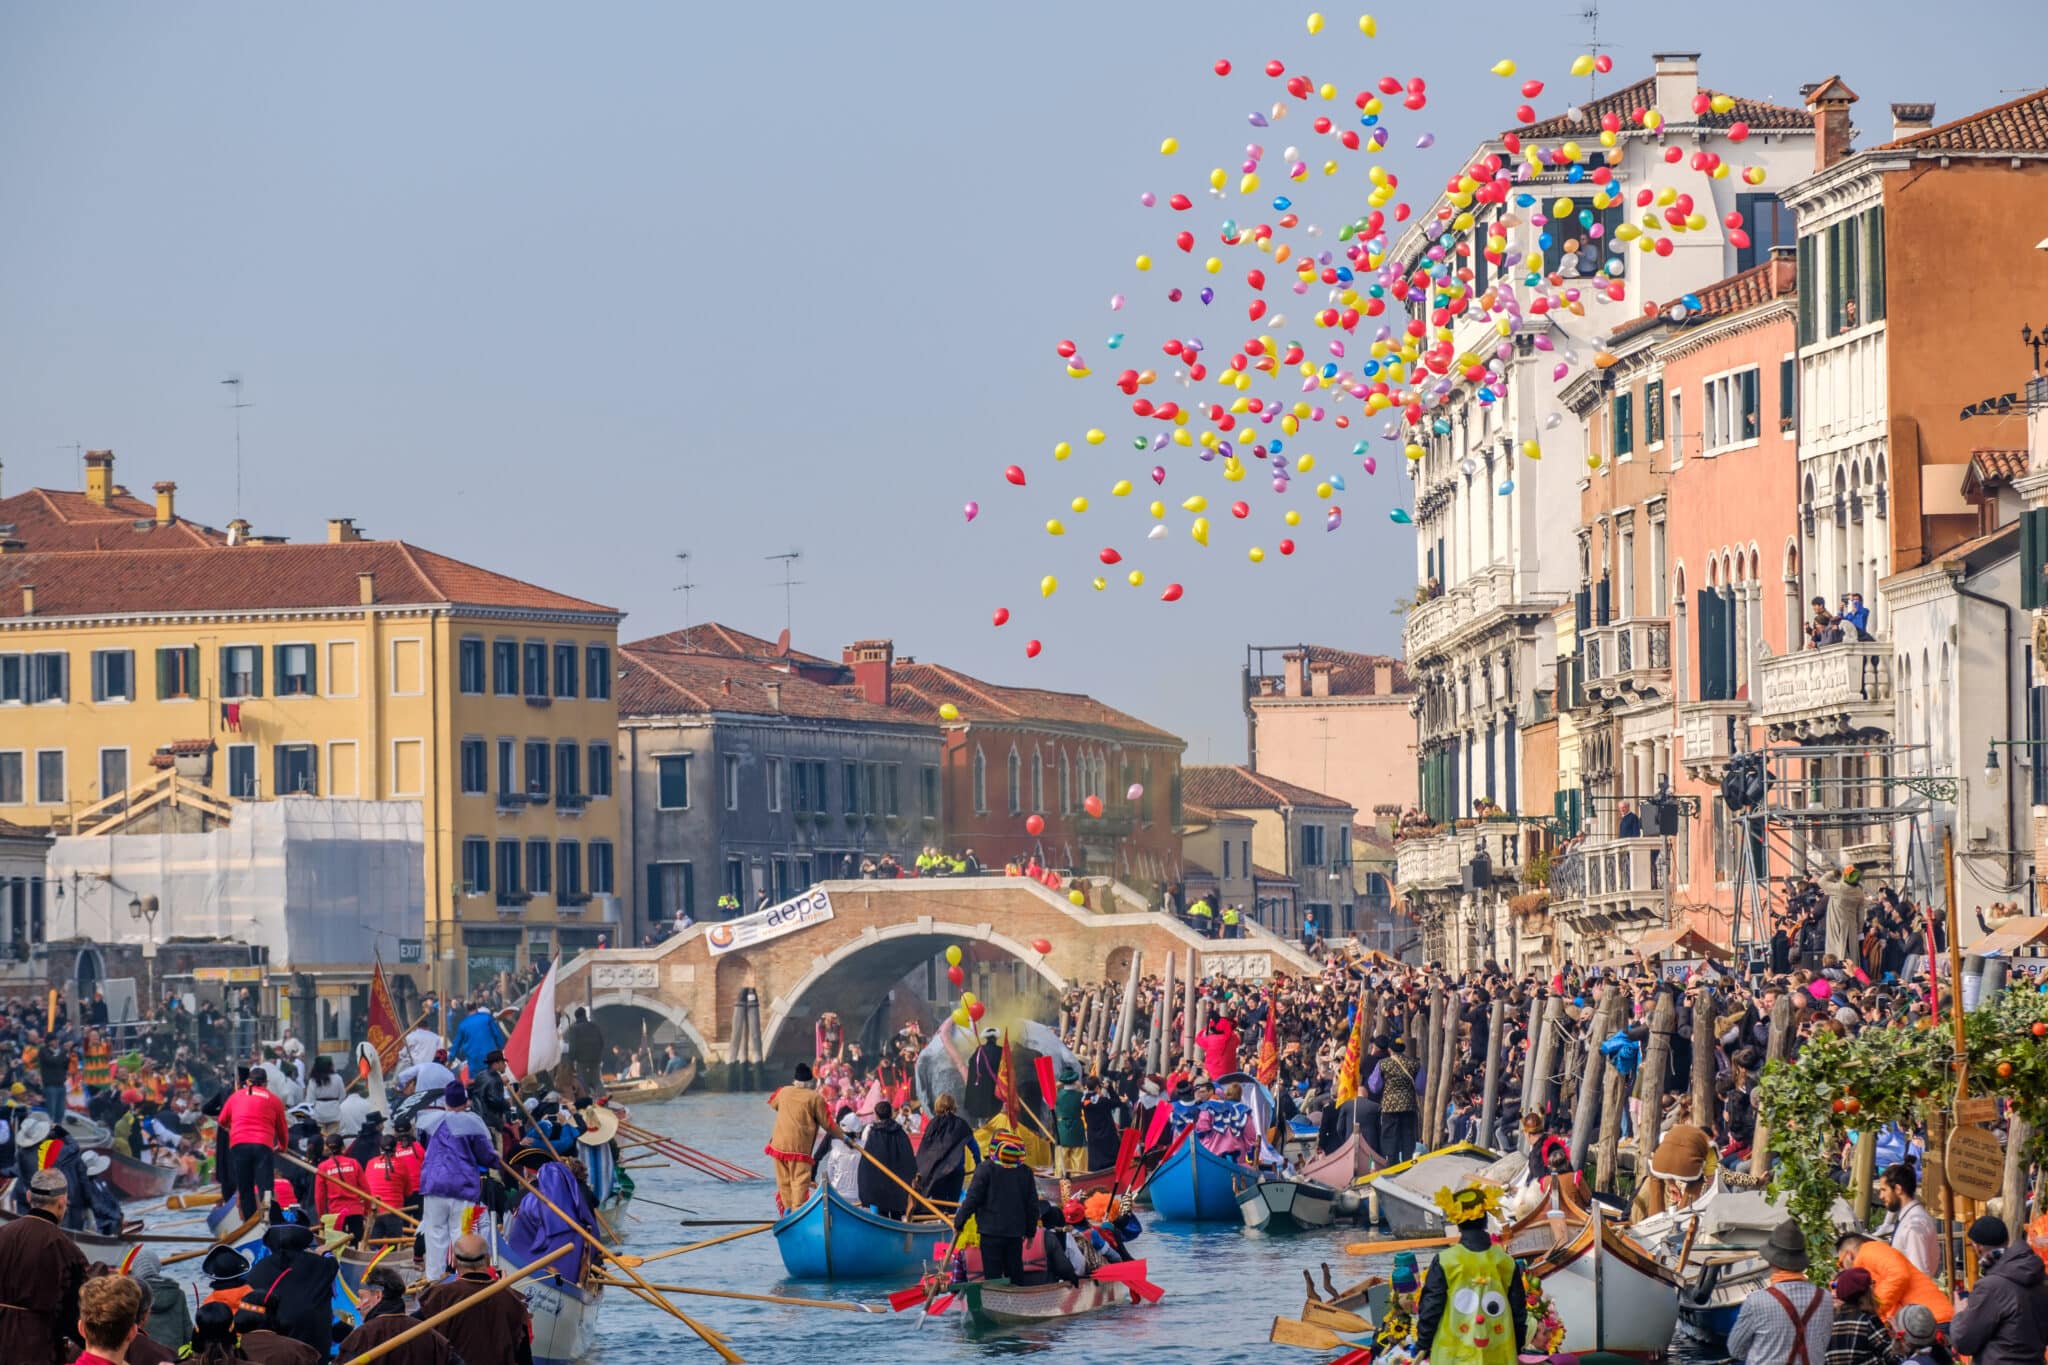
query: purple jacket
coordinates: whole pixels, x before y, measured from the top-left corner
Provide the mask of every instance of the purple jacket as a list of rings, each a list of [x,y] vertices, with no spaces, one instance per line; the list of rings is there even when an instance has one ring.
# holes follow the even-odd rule
[[[480,1172],[498,1166],[499,1160],[495,1145],[483,1121],[473,1113],[462,1110],[449,1113],[433,1131],[422,1166],[420,1185],[422,1195],[476,1202],[480,1195]]]

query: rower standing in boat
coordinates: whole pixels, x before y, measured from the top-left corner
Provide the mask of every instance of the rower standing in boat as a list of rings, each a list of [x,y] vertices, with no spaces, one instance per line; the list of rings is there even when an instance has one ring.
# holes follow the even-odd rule
[[[0,1360],[27,1365],[69,1361],[72,1357],[61,1343],[77,1334],[79,1295],[88,1267],[83,1253],[61,1229],[69,1198],[69,1183],[60,1171],[37,1171],[28,1182],[29,1214],[0,1226],[0,1306]]]
[[[1525,1291],[1520,1268],[1512,1256],[1492,1244],[1486,1219],[1499,1208],[1499,1190],[1490,1186],[1469,1186],[1459,1190],[1441,1189],[1434,1198],[1446,1221],[1457,1228],[1460,1244],[1440,1252],[1425,1278],[1417,1319],[1417,1359],[1428,1359],[1432,1365],[1515,1365],[1526,1336]]]
[[[400,1160],[396,1154],[397,1140],[394,1135],[385,1135],[382,1140],[382,1152],[370,1158],[363,1168],[362,1188],[374,1198],[392,1209],[405,1209],[418,1195],[417,1170],[413,1164]],[[371,1225],[370,1234],[374,1240],[403,1237],[407,1223],[399,1214],[379,1209]]]
[[[417,1321],[406,1314],[405,1282],[398,1272],[384,1265],[371,1270],[364,1279],[363,1322],[340,1344],[339,1359],[351,1360],[419,1325]],[[460,1359],[444,1336],[431,1329],[414,1337],[380,1358],[388,1365],[448,1365]]]
[[[970,1217],[976,1219],[984,1278],[1018,1281],[1023,1273],[1023,1244],[1033,1234],[1037,1219],[1038,1198],[1035,1175],[1025,1163],[1025,1144],[1010,1136],[1000,1135],[991,1142],[993,1160],[977,1165],[952,1222],[956,1242]]]
[[[813,1074],[810,1065],[799,1062],[794,1069],[792,1082],[771,1093],[766,1102],[778,1115],[764,1153],[774,1160],[778,1207],[785,1213],[794,1211],[808,1199],[815,1174],[814,1154],[820,1133],[830,1129],[833,1122],[820,1094],[812,1088]]]
[[[957,1203],[966,1178],[966,1155],[971,1151],[978,1163],[982,1158],[972,1127],[957,1112],[957,1105],[952,1094],[941,1093],[934,1100],[932,1116],[917,1145],[917,1174],[913,1184],[920,1193],[941,1205]]]
[[[1118,1101],[1115,1094],[1103,1091],[1101,1077],[1092,1073],[1083,1082],[1080,1104],[1087,1171],[1099,1171],[1111,1168],[1115,1162],[1120,1139],[1116,1116]]]
[[[522,1295],[498,1292],[445,1322],[440,1329],[452,1348],[467,1363],[504,1362],[508,1365],[532,1365],[532,1320]],[[456,1274],[427,1287],[419,1296],[418,1317],[426,1319],[482,1292],[496,1281],[488,1246],[475,1234],[466,1234],[452,1247],[451,1262]]]

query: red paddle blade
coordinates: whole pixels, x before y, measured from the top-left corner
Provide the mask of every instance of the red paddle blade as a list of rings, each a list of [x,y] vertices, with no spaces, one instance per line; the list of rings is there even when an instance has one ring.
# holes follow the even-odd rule
[[[1131,1163],[1137,1151],[1140,1138],[1137,1128],[1128,1128],[1121,1131],[1111,1190],[1119,1190],[1123,1188],[1127,1179]]]
[[[947,1293],[939,1296],[927,1311],[927,1316],[942,1314],[950,1308],[956,1296],[952,1293]]]
[[[1147,1303],[1157,1303],[1163,1296],[1163,1289],[1149,1282],[1146,1276],[1146,1261],[1139,1260],[1130,1262],[1110,1263],[1098,1267],[1094,1273],[1094,1278],[1124,1284],[1136,1295]]]
[[[920,1285],[889,1293],[886,1298],[893,1312],[900,1312],[925,1303],[927,1291],[924,1286]]]
[[[1373,1351],[1366,1348],[1360,1348],[1348,1352],[1335,1360],[1331,1365],[1370,1365],[1374,1359]]]

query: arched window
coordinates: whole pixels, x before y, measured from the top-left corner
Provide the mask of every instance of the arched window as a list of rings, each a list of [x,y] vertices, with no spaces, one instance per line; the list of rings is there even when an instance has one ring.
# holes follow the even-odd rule
[[[1058,764],[1059,770],[1059,808],[1062,814],[1071,813],[1073,808],[1072,791],[1072,768],[1068,752],[1062,747],[1059,752]]]
[[[1673,588],[1672,655],[1675,701],[1682,705],[1696,692],[1690,676],[1691,658],[1691,643],[1688,632],[1689,606],[1684,565],[1681,561],[1673,570]]]
[[[1035,813],[1041,813],[1045,810],[1044,771],[1040,752],[1035,746],[1031,764],[1031,810]]]
[[[1010,751],[1007,760],[1007,777],[1006,792],[1010,814],[1021,814],[1023,808],[1022,803],[1021,758],[1014,746]]]
[[[989,813],[986,795],[986,761],[984,752],[978,745],[974,752],[972,766],[972,781],[974,808],[977,813],[984,814]]]

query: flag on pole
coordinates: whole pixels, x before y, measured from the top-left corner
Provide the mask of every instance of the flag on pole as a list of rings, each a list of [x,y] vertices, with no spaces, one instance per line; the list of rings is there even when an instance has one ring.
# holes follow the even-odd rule
[[[1362,996],[1353,1006],[1353,1021],[1336,1081],[1335,1103],[1340,1106],[1358,1097],[1362,1087],[1362,1068],[1365,1042],[1364,1035],[1365,1022]]]
[[[1276,1009],[1269,1000],[1257,1062],[1256,1075],[1259,1082],[1270,1089],[1278,1081],[1280,1066],[1276,1024]]]
[[[530,997],[503,1049],[510,1074],[516,1079],[522,1079],[540,1070],[551,1068],[561,1061],[561,1042],[557,1025],[556,982],[559,963],[559,959],[552,963],[542,981]]]
[[[374,964],[369,996],[367,1039],[376,1050],[383,1069],[388,1073],[397,1070],[403,1039],[395,1004],[379,958]]]
[[[1002,1102],[1004,1115],[1008,1119],[1012,1132],[1019,1131],[1021,1121],[1018,1112],[1018,1099],[1016,1073],[1012,1048],[1007,1029],[1004,1029],[1001,1060],[998,1076],[998,1095]]]

